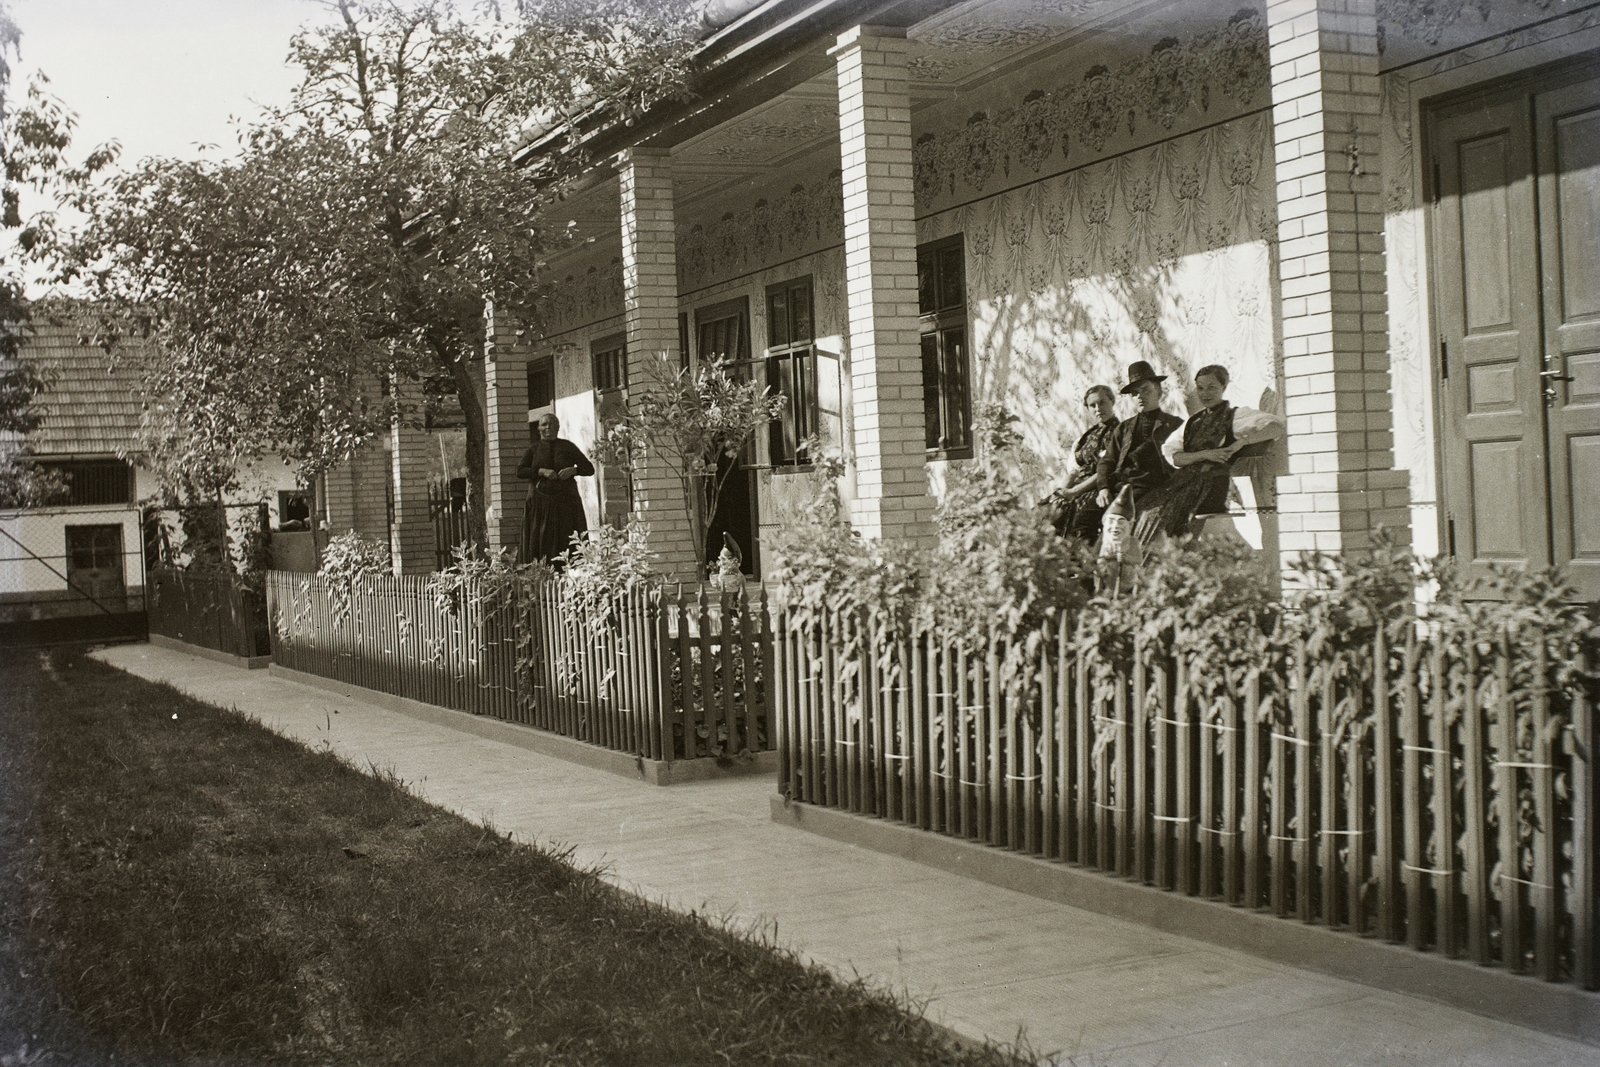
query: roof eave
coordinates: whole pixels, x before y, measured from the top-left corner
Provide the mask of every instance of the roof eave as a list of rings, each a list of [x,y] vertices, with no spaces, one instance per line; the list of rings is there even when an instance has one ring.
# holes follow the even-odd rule
[[[693,79],[691,100],[664,100],[630,123],[617,120],[601,101],[567,122],[555,126],[511,156],[515,165],[541,170],[540,162],[581,151],[598,163],[627,148],[647,144],[668,148],[826,70],[828,51],[837,35],[851,26],[864,23],[908,27],[951,5],[951,0],[770,0],[706,38],[698,51],[708,65]]]

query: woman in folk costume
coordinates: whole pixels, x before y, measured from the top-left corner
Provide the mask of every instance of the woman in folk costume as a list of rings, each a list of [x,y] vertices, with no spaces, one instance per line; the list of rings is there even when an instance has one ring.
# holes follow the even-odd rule
[[[552,562],[571,548],[571,535],[587,533],[587,524],[583,504],[574,479],[579,476],[592,476],[595,472],[593,465],[575,444],[558,436],[560,424],[555,414],[547,413],[538,420],[539,437],[523,456],[517,471],[518,477],[531,480],[532,485],[525,509],[518,563]]]
[[[1129,366],[1128,379],[1121,392],[1135,397],[1139,404],[1138,414],[1118,424],[1107,437],[1106,448],[1097,465],[1099,486],[1098,503],[1101,508],[1108,507],[1125,485],[1131,487],[1134,505],[1142,511],[1145,495],[1163,487],[1174,474],[1162,453],[1162,446],[1169,436],[1184,424],[1182,418],[1160,409],[1166,375],[1157,375],[1147,361],[1136,361]]]
[[[1253,409],[1234,407],[1222,397],[1230,381],[1227,369],[1212,364],[1197,371],[1194,384],[1201,409],[1188,419],[1181,436],[1171,439],[1177,445],[1168,449],[1170,461],[1177,472],[1164,488],[1146,498],[1147,511],[1140,517],[1138,536],[1146,543],[1158,529],[1172,538],[1196,530],[1205,517],[1227,513],[1232,463],[1237,459],[1260,454],[1286,431],[1282,419]]]
[[[1074,449],[1075,469],[1069,478],[1067,486],[1052,493],[1049,500],[1052,512],[1052,524],[1060,536],[1075,536],[1091,544],[1098,540],[1104,509],[1097,501],[1097,491],[1100,487],[1098,465],[1111,433],[1119,424],[1114,412],[1115,395],[1109,386],[1095,385],[1090,388],[1083,399],[1085,407],[1096,421],[1080,436]]]

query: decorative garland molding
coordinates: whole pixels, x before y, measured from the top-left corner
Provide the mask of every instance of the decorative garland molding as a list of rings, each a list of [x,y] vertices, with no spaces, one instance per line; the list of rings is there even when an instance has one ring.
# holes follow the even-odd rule
[[[1486,24],[1499,8],[1503,11],[1509,0],[1377,0],[1376,7],[1379,26],[1379,51],[1384,52],[1389,35],[1420,42],[1430,46],[1439,44],[1449,29],[1468,14],[1475,14]],[[1558,0],[1513,0],[1518,6],[1545,13],[1557,6]]]
[[[914,147],[916,190],[921,201],[956,195],[959,184],[981,193],[997,171],[1009,179],[1013,165],[1036,175],[1053,159],[1072,160],[1074,152],[1097,155],[1124,126],[1130,136],[1136,134],[1142,121],[1170,131],[1183,115],[1208,113],[1215,95],[1247,108],[1269,83],[1268,46],[1263,16],[1252,8],[1239,9],[1223,28],[1182,41],[1170,37],[1155,43],[1148,56],[1128,61],[1114,70],[1101,64],[1088,69],[1080,83],[1061,90],[1035,90],[1018,107],[974,114],[963,127],[922,135]]]
[[[770,201],[764,199],[741,212],[730,212],[721,219],[706,225],[697,225],[678,237],[677,249],[680,289],[692,289],[725,277],[745,273],[782,258],[843,240],[842,172],[836,170],[811,188],[797,183],[788,194]]]

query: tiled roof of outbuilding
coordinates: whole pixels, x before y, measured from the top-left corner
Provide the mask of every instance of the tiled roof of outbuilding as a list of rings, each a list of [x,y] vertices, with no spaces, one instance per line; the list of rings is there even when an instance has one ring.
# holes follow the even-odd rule
[[[118,453],[133,448],[142,413],[142,346],[148,342],[124,341],[114,357],[95,343],[81,343],[82,333],[73,323],[53,323],[43,316],[36,317],[22,347],[21,358],[32,364],[49,385],[35,402],[44,415],[42,426],[28,437],[35,455],[72,455]]]

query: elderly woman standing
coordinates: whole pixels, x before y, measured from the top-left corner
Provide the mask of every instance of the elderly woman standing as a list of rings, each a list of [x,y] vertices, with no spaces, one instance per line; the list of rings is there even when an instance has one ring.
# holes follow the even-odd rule
[[[587,533],[587,524],[583,504],[574,480],[577,476],[594,476],[594,466],[573,442],[559,437],[560,422],[552,412],[538,419],[538,438],[523,456],[517,471],[518,477],[531,480],[532,485],[525,509],[518,563],[553,562],[570,548],[572,535]]]
[[[1104,510],[1096,498],[1096,491],[1101,487],[1098,465],[1110,435],[1118,424],[1115,412],[1115,395],[1108,385],[1094,385],[1085,393],[1084,404],[1096,421],[1079,437],[1074,450],[1075,468],[1066,487],[1051,494],[1052,524],[1060,536],[1074,536],[1092,544],[1098,539]]]

